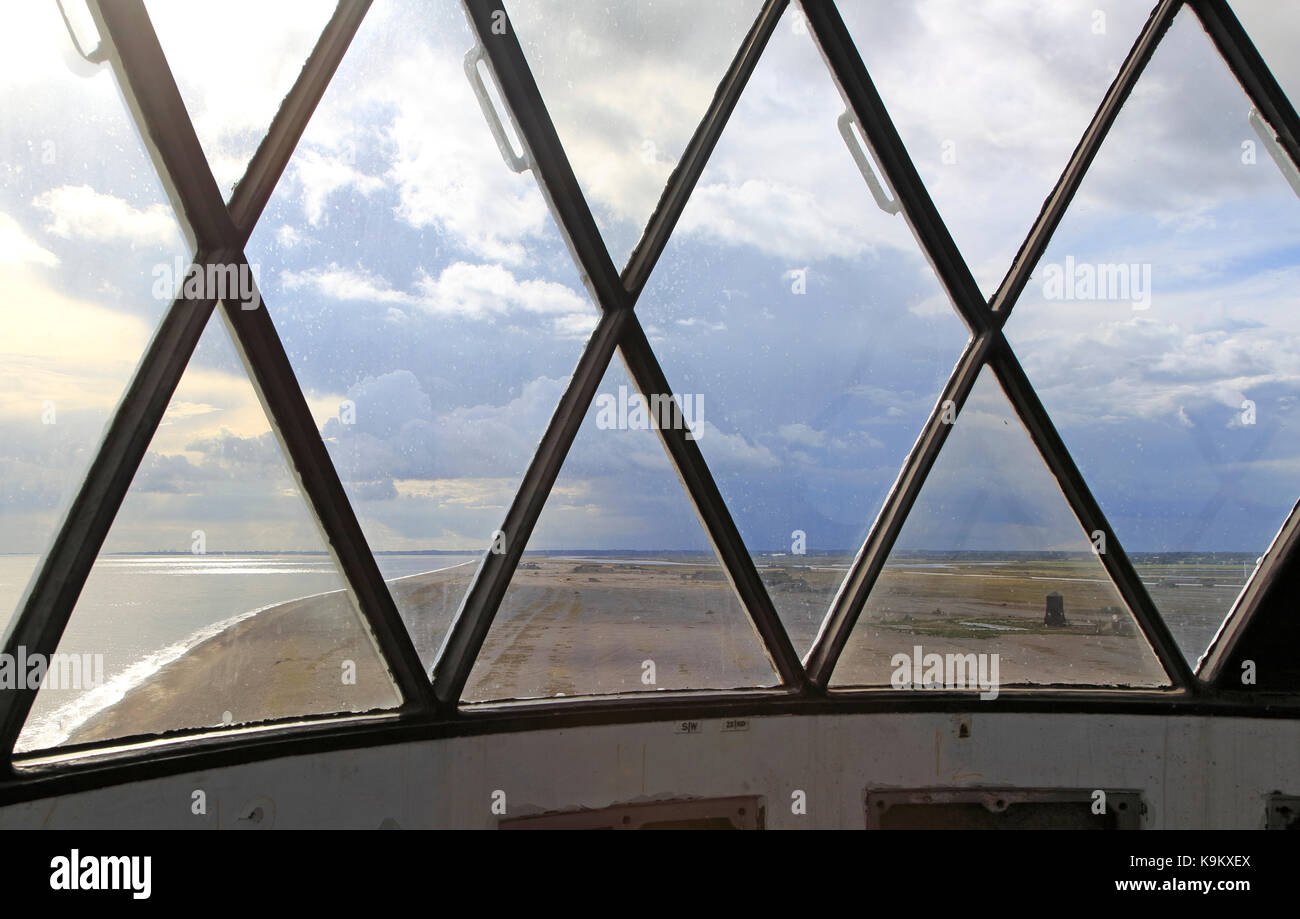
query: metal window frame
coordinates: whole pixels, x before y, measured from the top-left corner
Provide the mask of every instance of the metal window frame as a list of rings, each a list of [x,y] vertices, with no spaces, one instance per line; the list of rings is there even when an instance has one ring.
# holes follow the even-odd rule
[[[463,0],[552,214],[602,315],[506,515],[507,553],[485,555],[427,679],[312,419],[268,312],[223,304],[224,318],[317,522],[403,696],[401,709],[374,714],[284,718],[232,731],[196,729],[46,751],[14,760],[13,746],[36,694],[24,689],[0,696],[0,731],[4,754],[0,804],[156,775],[297,753],[469,734],[674,718],[800,713],[968,710],[971,700],[960,694],[828,689],[835,663],[951,426],[939,421],[945,399],[961,408],[983,366],[990,366],[1084,528],[1107,532],[1106,567],[1172,680],[1171,689],[1150,691],[1093,687],[1009,688],[983,706],[992,711],[1072,711],[1300,718],[1300,698],[1258,698],[1221,690],[1220,671],[1273,583],[1300,564],[1300,509],[1292,512],[1195,673],[1187,665],[1045,411],[1001,330],[1121,108],[1174,17],[1185,5],[1193,11],[1293,162],[1300,163],[1300,120],[1225,0],[1159,0],[994,297],[986,301],[924,186],[832,0],[800,0],[812,34],[926,257],[973,334],[802,662],[794,649],[697,445],[673,430],[659,433],[689,498],[782,681],[777,689],[616,695],[462,705],[459,698],[495,613],[608,363],[617,349],[641,392],[672,392],[633,309],[788,1],[767,0],[670,178],[637,246],[620,276],[608,254],[515,35],[491,30],[500,0]],[[122,91],[199,263],[247,263],[242,249],[369,6],[369,0],[341,0],[227,206],[222,199],[141,0],[88,0]],[[5,638],[3,647],[52,653],[157,426],[216,303],[176,300],[163,318]]]

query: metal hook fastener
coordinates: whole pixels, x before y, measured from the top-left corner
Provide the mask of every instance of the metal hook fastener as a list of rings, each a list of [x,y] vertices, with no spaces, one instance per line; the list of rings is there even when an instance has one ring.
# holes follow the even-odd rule
[[[526,156],[516,154],[483,81],[477,65],[485,59],[485,52],[481,44],[477,44],[467,51],[464,61],[465,73],[478,100],[485,118],[508,168],[518,174],[530,169],[531,165]]]
[[[855,123],[853,115],[847,110],[838,117],[837,124],[839,131],[865,180],[872,195],[879,208],[889,214],[898,214],[901,210],[901,202],[890,198],[877,178],[873,167],[854,134],[852,127]]]
[[[62,0],[56,0],[60,15],[70,38],[73,49],[81,61],[66,52],[64,56],[70,70],[82,77],[92,76],[100,70],[99,66],[107,61],[108,57],[107,51],[102,40],[89,53],[84,50],[68,17]],[[85,66],[82,61],[89,63],[90,67]]]

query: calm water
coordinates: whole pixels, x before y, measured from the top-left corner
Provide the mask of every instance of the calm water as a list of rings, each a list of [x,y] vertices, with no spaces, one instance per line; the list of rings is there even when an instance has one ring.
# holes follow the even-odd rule
[[[22,749],[39,749],[62,742],[74,727],[101,709],[119,700],[129,689],[196,645],[234,622],[270,605],[343,588],[343,581],[329,558],[324,556],[103,556],[96,562],[59,646],[60,653],[103,654],[104,684],[92,690],[41,690],[19,744]],[[39,560],[38,556],[0,556],[0,614],[9,622]],[[382,555],[376,559],[385,578],[393,579],[479,560],[477,556]]]

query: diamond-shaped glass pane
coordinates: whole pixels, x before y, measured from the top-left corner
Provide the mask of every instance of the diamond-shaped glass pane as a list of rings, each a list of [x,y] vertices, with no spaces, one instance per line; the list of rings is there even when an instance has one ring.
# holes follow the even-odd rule
[[[717,558],[642,404],[617,358],[612,364],[573,444],[473,669],[464,694],[465,701],[660,690],[770,686],[779,681],[756,632]],[[682,403],[682,424],[697,423],[694,404]]]
[[[836,124],[845,107],[810,35],[793,29],[798,16],[787,12],[768,45],[637,307],[671,384],[704,407],[699,446],[798,650],[809,647],[843,577],[969,337],[902,216],[879,209]]]
[[[430,666],[484,549],[501,522],[597,317],[531,173],[518,175],[505,168],[463,69],[464,52],[474,41],[462,10],[452,4],[380,4],[371,9],[334,77],[247,247],[263,295],[358,518],[426,668]]]
[[[1152,4],[1144,2],[1098,3],[1091,0],[968,2],[961,0],[885,0],[881,2],[839,4],[839,8],[869,72],[933,200],[986,296],[996,289],[1146,21]]]
[[[0,105],[5,113],[0,135],[0,304],[0,556],[0,622],[7,623],[54,532],[62,512],[79,487],[102,432],[174,290],[164,279],[188,264],[188,248],[146,150],[131,121],[108,64],[96,67],[76,55],[56,4],[23,4],[6,10],[6,25],[0,32]],[[74,17],[77,34],[90,49],[97,40],[88,16]]]
[[[17,745],[20,750],[286,717],[391,708],[401,702],[391,678],[285,462],[283,454],[219,316],[214,316],[181,380],[80,595]]]
[[[938,660],[943,671],[942,687],[996,694],[1000,686],[1056,684],[1148,687],[1168,685],[1167,677],[1093,548],[1097,545],[1083,529],[992,373],[986,366],[954,423],[834,670],[831,684],[918,689],[934,675],[929,668]]]
[[[1179,14],[1107,138],[1008,324],[1008,335],[1058,429],[1188,660],[1199,658],[1300,493],[1300,351],[1300,297],[1300,202],[1271,157],[1252,117],[1252,106],[1189,9]]]
[[[337,5],[336,0],[294,0],[290,3],[268,3],[263,0],[227,0],[218,5],[195,4],[192,0],[146,0],[147,11],[223,197],[228,199],[269,127],[284,98],[293,85]]]
[[[616,265],[624,265],[657,203],[668,178],[712,100],[720,82],[762,6],[760,0],[718,0],[702,4],[687,0],[660,0],[654,3],[610,3],[591,0],[518,0],[507,8],[550,116]]]

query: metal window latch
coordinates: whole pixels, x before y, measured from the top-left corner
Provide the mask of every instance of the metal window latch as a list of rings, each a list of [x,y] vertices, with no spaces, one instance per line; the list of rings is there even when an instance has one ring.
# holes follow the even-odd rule
[[[485,53],[481,43],[470,48],[464,59],[465,72],[506,165],[515,173],[523,173],[532,167],[527,156],[526,148],[523,156],[516,153],[506,132],[478,68],[478,64],[485,59]]]
[[[64,57],[70,69],[79,76],[87,77],[99,72],[99,66],[108,60],[107,50],[102,40],[89,53],[83,48],[74,28],[68,17],[62,0],[56,0],[59,12],[69,36],[75,56],[65,51]]]
[[[853,126],[856,122],[851,112],[847,110],[838,117],[837,126],[843,139],[868,186],[873,198],[880,209],[888,214],[898,214],[901,210],[901,203],[896,199],[891,199],[876,176],[874,168],[858,140],[854,135]]]
[[[1261,115],[1256,107],[1252,106],[1248,116],[1250,123],[1268,151],[1270,155],[1296,194],[1300,197],[1300,171],[1295,163],[1278,141],[1276,134],[1268,123]]]

